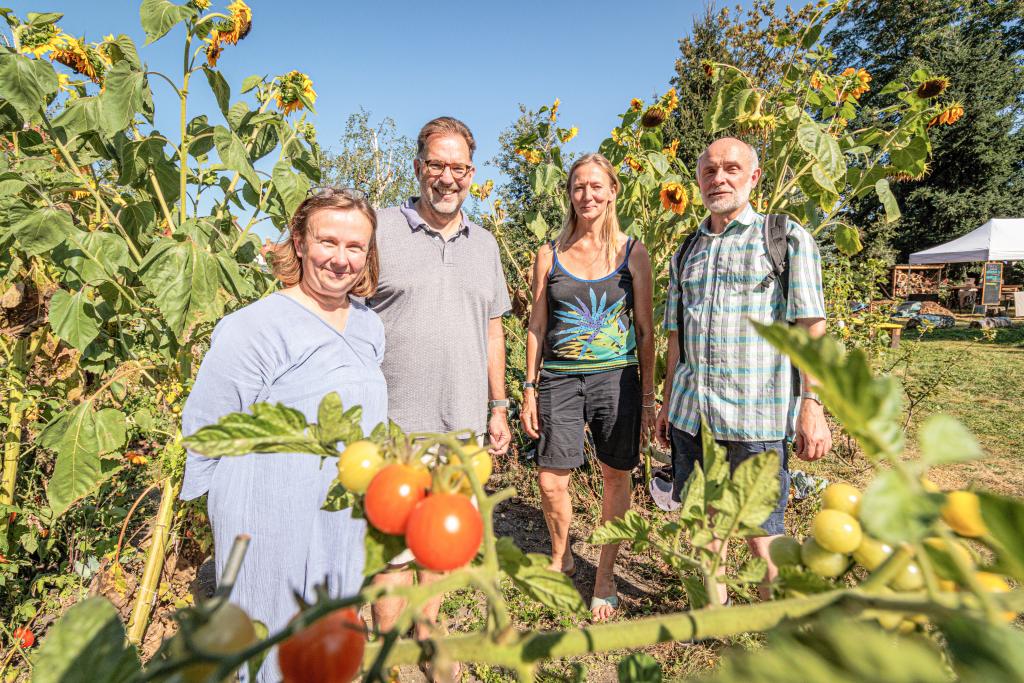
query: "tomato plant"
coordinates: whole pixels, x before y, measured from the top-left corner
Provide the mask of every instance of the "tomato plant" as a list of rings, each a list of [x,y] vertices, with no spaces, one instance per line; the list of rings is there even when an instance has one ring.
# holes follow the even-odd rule
[[[356,609],[346,608],[329,613],[281,643],[278,652],[278,661],[285,683],[346,683],[352,680],[360,670],[366,639],[365,626]]]
[[[370,441],[360,440],[347,445],[345,449],[340,455],[338,461],[338,480],[347,490],[360,494],[365,493],[370,482],[383,465],[383,460],[378,446]]]
[[[428,496],[417,504],[410,515],[406,529],[406,543],[421,567],[436,571],[447,571],[466,565],[476,556],[483,537],[483,525],[480,514],[467,496],[456,493],[436,493]]]
[[[20,626],[12,630],[11,634],[14,639],[19,643],[21,647],[27,649],[32,647],[35,643],[35,635],[30,629],[24,626]]]
[[[377,529],[387,534],[398,535],[405,534],[409,518],[415,506],[425,497],[430,485],[430,474],[420,466],[395,463],[384,467],[373,478],[366,491],[364,506],[367,519]]]
[[[218,655],[222,656],[235,654],[255,643],[258,639],[251,619],[243,609],[231,603],[225,602],[211,613],[208,619],[189,634],[192,645],[205,654]],[[182,670],[181,674],[187,683],[203,683],[217,669],[217,662],[202,662],[189,665]],[[187,647],[183,635],[178,635],[169,647],[172,657],[182,658],[187,655]]]

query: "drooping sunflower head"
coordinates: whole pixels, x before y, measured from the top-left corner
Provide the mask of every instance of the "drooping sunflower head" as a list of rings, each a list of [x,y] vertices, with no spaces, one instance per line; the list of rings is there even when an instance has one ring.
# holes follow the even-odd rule
[[[208,66],[215,67],[220,56],[223,50],[223,48],[219,39],[219,32],[214,30],[207,41],[206,54],[206,61]]]
[[[660,197],[663,208],[677,214],[684,214],[689,204],[689,198],[685,188],[681,183],[675,182],[669,182],[662,185],[660,193]]]
[[[641,118],[641,125],[646,128],[655,128],[661,125],[667,118],[668,112],[660,104],[649,107],[643,114]]]
[[[70,38],[64,47],[54,50],[50,56],[51,60],[60,63],[85,76],[95,83],[101,83],[109,62],[105,55],[95,46],[86,44],[84,39]]]
[[[660,105],[668,112],[675,110],[678,105],[678,96],[675,88],[670,88],[661,99]]]
[[[921,180],[931,173],[931,166],[925,161],[920,172],[915,174],[904,171],[896,171],[888,176],[898,182],[904,182],[917,181]]]
[[[643,109],[643,101],[638,98],[632,98],[630,104],[630,109],[633,111],[638,112]]]
[[[15,29],[15,34],[18,40],[21,53],[30,54],[36,57],[40,57],[48,52],[65,48],[69,41],[69,37],[65,34],[53,23],[37,26],[22,24]]]
[[[312,82],[307,75],[297,70],[293,70],[280,78],[277,94],[277,105],[285,115],[297,110],[306,108],[307,102],[310,106],[316,101],[317,95],[312,86]]]
[[[845,100],[850,98],[857,99],[863,94],[870,90],[869,82],[873,79],[865,69],[855,69],[852,67],[847,67],[841,74],[842,78],[849,79],[844,88],[844,91],[841,99]]]
[[[936,97],[942,93],[949,86],[950,82],[948,78],[944,77],[937,77],[925,81],[920,84],[916,91],[917,96],[922,99],[928,99]]]
[[[251,29],[252,23],[252,10],[241,0],[236,0],[227,6],[231,18],[217,23],[215,33],[219,42],[235,45],[247,36]]]
[[[190,0],[189,5],[195,9],[200,12],[203,12],[210,8],[211,0]]]
[[[561,142],[564,144],[568,142],[577,136],[578,132],[578,127],[574,126],[563,133],[560,137]]]
[[[939,124],[952,125],[962,118],[965,112],[963,105],[959,102],[954,102],[930,120],[928,124],[929,128]]]
[[[641,173],[644,167],[642,163],[631,155],[627,155],[624,160],[624,161],[631,169],[637,173]]]

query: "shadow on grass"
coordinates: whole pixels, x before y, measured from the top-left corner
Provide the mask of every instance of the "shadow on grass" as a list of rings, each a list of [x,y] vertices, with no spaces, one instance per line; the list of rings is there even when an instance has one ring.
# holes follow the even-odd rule
[[[938,342],[981,342],[997,346],[1024,347],[1024,325],[1018,323],[1016,327],[994,329],[987,334],[995,333],[993,339],[986,339],[986,331],[978,328],[972,328],[965,326],[959,326],[952,328],[936,329],[920,334],[915,330],[907,330],[904,334],[905,341]]]

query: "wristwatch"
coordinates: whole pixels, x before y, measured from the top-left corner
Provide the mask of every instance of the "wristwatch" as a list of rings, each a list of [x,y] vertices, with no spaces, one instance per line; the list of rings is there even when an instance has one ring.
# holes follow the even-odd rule
[[[528,381],[524,381],[523,383],[523,387],[524,391],[527,389],[532,389],[536,390],[536,383],[534,382]]]
[[[823,405],[821,400],[819,396],[816,392],[806,390],[801,392],[801,399],[807,400],[811,400],[819,404],[819,405]]]
[[[490,400],[488,403],[488,411],[492,410],[496,408],[503,408],[507,409],[509,406],[509,402],[506,398],[501,400]]]

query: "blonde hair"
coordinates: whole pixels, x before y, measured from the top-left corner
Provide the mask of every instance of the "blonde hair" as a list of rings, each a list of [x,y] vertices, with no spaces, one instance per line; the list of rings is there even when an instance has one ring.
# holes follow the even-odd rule
[[[350,291],[352,295],[364,297],[372,296],[376,292],[379,275],[379,259],[376,238],[377,218],[374,210],[361,192],[346,189],[326,188],[300,202],[289,223],[288,238],[268,249],[266,257],[274,276],[285,286],[293,286],[302,280],[302,263],[294,247],[296,239],[306,242],[310,221],[316,213],[327,210],[358,211],[370,222],[372,229],[365,266]]]
[[[569,170],[567,184],[567,191],[569,202],[569,208],[563,225],[555,241],[557,250],[565,250],[570,246],[570,242],[577,225],[578,218],[572,200],[574,174],[582,165],[591,164],[599,166],[608,176],[611,188],[616,198],[620,190],[620,185],[617,172],[607,158],[599,153],[591,153],[583,156],[575,161]],[[618,237],[622,232],[617,215],[616,202],[614,198],[609,203],[603,215],[599,219],[598,236],[605,246],[608,267],[614,266],[618,250]]]

